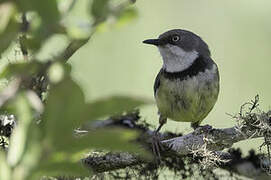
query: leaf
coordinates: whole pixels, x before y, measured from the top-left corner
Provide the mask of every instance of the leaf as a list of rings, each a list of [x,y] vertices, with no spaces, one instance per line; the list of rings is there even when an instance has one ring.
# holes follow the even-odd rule
[[[19,123],[15,128],[13,131],[10,142],[8,154],[7,158],[8,162],[9,165],[13,167],[16,166],[21,159],[23,154],[24,153],[27,139],[27,134],[29,130],[29,127],[33,117],[32,114],[31,107],[23,91],[22,93],[18,94],[16,98],[13,100],[9,106],[13,108],[10,111],[10,113],[14,113],[15,114],[17,118]]]
[[[92,149],[108,150],[113,151],[123,151],[127,152],[136,153],[142,156],[147,157],[149,156],[148,152],[143,149],[140,145],[135,143],[135,141],[139,134],[137,131],[127,129],[119,128],[107,128],[103,129],[95,130],[89,132],[85,135],[79,138],[75,138],[74,140],[70,142],[70,148],[66,150],[71,152],[82,151]]]
[[[1,179],[6,180],[11,180],[11,169],[8,165],[7,162],[6,157],[3,151],[0,151],[0,179],[3,180]]]
[[[73,130],[87,120],[94,119],[101,116],[110,115],[121,113],[126,110],[132,109],[137,106],[146,103],[146,100],[136,98],[117,96],[99,100],[86,105],[84,95],[80,87],[72,80],[68,76],[64,80],[57,84],[52,86],[49,94],[47,104],[46,102],[43,118],[41,122],[46,137],[46,141],[49,149],[54,152],[60,151],[72,153],[73,152],[83,151],[87,149],[96,148],[102,148],[114,150],[135,151],[140,152],[136,145],[129,143],[132,139],[136,139],[137,133],[133,131],[115,129],[109,129],[94,131],[87,135],[80,138],[73,135]]]
[[[106,18],[109,12],[109,0],[93,0],[91,7],[91,13],[93,17],[94,15],[94,18],[99,20],[102,19]]]
[[[82,25],[83,23],[79,24],[72,24],[66,25],[66,29],[68,36],[72,39],[79,39],[77,40],[81,39],[83,40],[89,38],[93,32],[92,33],[92,29],[91,29],[89,24],[86,24]]]
[[[25,151],[20,162],[16,167],[13,172],[14,176],[15,174],[17,176],[12,178],[17,179],[29,179],[29,176],[33,174],[33,172],[35,172],[37,167],[38,167],[41,162],[42,153],[43,147],[41,143],[42,142],[41,139],[39,126],[35,123],[31,123],[27,135],[27,141],[25,147]],[[19,172],[23,170],[24,173],[22,174]],[[21,176],[24,175],[24,177]]]
[[[127,8],[123,10],[123,12],[122,10],[118,16],[117,15],[118,20],[116,25],[118,26],[122,26],[126,24],[132,20],[138,17],[138,13],[136,9],[134,8]]]
[[[40,69],[42,65],[41,63],[34,61],[30,62],[23,62],[10,64],[4,68],[4,69],[0,74],[0,79],[2,78],[6,78],[8,79],[15,76],[21,76],[28,77],[32,76],[37,73]]]
[[[48,71],[48,75],[50,82],[55,83],[57,83],[61,81],[64,77],[65,71],[64,73],[64,68],[62,64],[58,62],[57,62],[53,64],[52,64]]]
[[[15,40],[19,31],[19,25],[17,21],[15,19],[15,15],[16,11],[12,4],[10,3],[4,3],[0,5],[0,46],[0,56],[2,52],[8,48],[12,41],[13,42]]]
[[[50,161],[44,161],[39,167],[34,174],[33,173],[31,179],[35,180],[45,176],[64,176],[62,175],[69,176],[90,176],[90,171],[87,170],[83,165],[78,162],[74,162],[66,160],[60,161],[52,161],[48,160]]]
[[[89,120],[98,120],[96,119],[102,117],[107,116],[118,115],[126,111],[132,110],[137,107],[141,105],[148,104],[150,103],[150,101],[145,99],[135,97],[121,96],[113,96],[107,98],[99,99],[95,101],[88,104],[88,114]]]
[[[50,91],[48,97],[41,123],[42,127],[47,139],[53,144],[57,144],[61,146],[69,143],[73,133],[73,129],[79,126],[82,121],[85,121],[86,117],[85,108],[85,102],[84,95],[80,87],[72,80],[68,77],[67,77],[59,83],[52,86]]]
[[[57,2],[56,0],[43,1],[31,0],[25,0],[23,1],[16,1],[16,5],[17,5],[21,12],[31,12],[33,11],[37,13],[38,17],[36,14],[32,13],[32,16],[30,26],[27,32],[31,35],[20,42],[23,46],[27,47],[28,50],[32,50],[34,55],[41,47],[44,42],[55,33],[64,33],[65,29],[61,26],[59,22],[60,20],[60,13],[58,9]]]
[[[46,1],[42,0],[43,1],[31,0],[25,0],[23,1],[16,1],[16,3],[22,12],[32,11],[36,11],[40,16],[41,17],[43,22],[46,24],[51,26],[57,23],[60,19],[60,14],[57,5],[57,1],[55,0]]]

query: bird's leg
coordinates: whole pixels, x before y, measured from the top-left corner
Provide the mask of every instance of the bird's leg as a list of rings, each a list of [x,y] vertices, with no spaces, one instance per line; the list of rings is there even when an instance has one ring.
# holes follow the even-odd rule
[[[191,126],[195,131],[199,126],[200,128],[199,122],[193,122],[192,121]]]
[[[163,115],[160,115],[159,120],[159,125],[157,129],[155,130],[152,140],[152,146],[153,152],[155,155],[156,160],[158,159],[156,158],[157,156],[159,161],[161,160],[160,149],[163,150],[163,147],[160,141],[159,132],[163,125],[167,122],[167,118],[162,116]]]

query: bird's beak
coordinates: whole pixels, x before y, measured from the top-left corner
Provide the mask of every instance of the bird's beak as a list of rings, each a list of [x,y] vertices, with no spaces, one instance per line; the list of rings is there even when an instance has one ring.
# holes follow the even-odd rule
[[[147,39],[149,40],[144,40],[143,43],[148,44],[155,45],[156,46],[161,45],[161,40],[159,39]]]

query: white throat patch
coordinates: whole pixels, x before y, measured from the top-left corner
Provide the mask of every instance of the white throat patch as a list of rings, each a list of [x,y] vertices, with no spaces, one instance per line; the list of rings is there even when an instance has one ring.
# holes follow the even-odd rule
[[[168,44],[167,45],[158,47],[158,48],[163,59],[163,67],[166,71],[171,72],[177,72],[182,71],[186,69],[190,66],[191,66],[194,61],[198,58],[198,54],[195,50],[188,52],[185,51],[181,48],[177,46]]]

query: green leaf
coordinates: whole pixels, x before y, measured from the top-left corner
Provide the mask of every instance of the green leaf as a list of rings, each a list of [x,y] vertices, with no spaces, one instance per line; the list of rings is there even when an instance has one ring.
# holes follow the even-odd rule
[[[129,144],[129,140],[136,138],[136,132],[125,130],[116,130],[110,129],[96,131],[92,132],[88,135],[80,138],[73,136],[73,130],[88,120],[107,115],[112,115],[121,113],[125,111],[146,103],[148,101],[136,98],[117,96],[99,100],[86,105],[84,95],[80,87],[72,80],[68,76],[64,80],[57,84],[52,86],[50,91],[41,123],[45,132],[46,140],[49,149],[54,152],[58,151],[71,152],[81,151],[93,148],[103,148],[107,149],[131,151],[135,150],[139,151],[134,144]]]
[[[49,160],[42,162],[42,163],[32,176],[31,179],[35,180],[45,176],[64,176],[62,175],[69,176],[90,176],[90,171],[87,170],[82,164],[78,162],[74,162],[66,160],[58,161]]]
[[[87,25],[83,26],[80,24],[81,25],[75,24],[68,24],[70,25],[66,25],[66,29],[68,36],[72,39],[82,39],[82,40],[86,39],[90,37],[92,33],[92,29]]]
[[[58,62],[57,62],[53,64],[52,64],[48,71],[48,75],[50,82],[55,83],[57,83],[61,81],[64,77],[65,72],[64,68],[62,64]]]
[[[42,21],[46,24],[51,26],[57,23],[60,19],[60,14],[57,5],[57,1],[55,0],[48,0],[50,1],[42,0],[24,0],[22,1],[16,1],[16,3],[22,12],[33,11],[37,12],[42,19]]]
[[[104,150],[104,149],[112,151],[123,151],[127,152],[136,153],[143,156],[148,157],[148,152],[144,150],[144,148],[140,146],[141,145],[135,143],[135,141],[139,134],[137,131],[127,129],[119,128],[107,128],[103,129],[95,130],[89,132],[85,135],[79,138],[74,138],[70,143],[69,149],[66,149],[71,152],[82,151],[92,149],[97,149]]]
[[[93,0],[91,8],[91,13],[94,18],[99,20],[102,19],[106,18],[109,12],[109,0]]]
[[[40,49],[51,36],[57,33],[59,34],[61,33],[65,33],[65,28],[60,25],[56,24],[49,24],[49,25],[43,22],[39,22],[36,26],[30,26],[30,28],[28,32],[31,36],[26,37],[28,38],[21,39],[21,41],[20,43],[29,50],[31,50],[34,52],[32,53],[37,53]],[[32,21],[38,21],[39,18],[37,17]]]
[[[38,62],[34,61],[32,62],[23,62],[10,64],[4,68],[4,69],[0,74],[0,79],[2,78],[6,78],[8,79],[15,76],[20,76],[29,77],[35,75],[42,66],[42,64]]]
[[[80,123],[86,119],[84,95],[80,87],[72,80],[68,77],[67,77],[59,83],[51,86],[44,112],[41,124],[47,139],[53,144],[56,144],[60,146],[64,145],[69,143],[73,133],[74,128],[79,127]]]
[[[0,179],[3,180],[10,180],[11,178],[11,169],[8,165],[7,162],[6,157],[3,151],[0,151]]]
[[[18,124],[13,131],[10,142],[8,154],[7,158],[9,165],[13,167],[16,166],[21,159],[23,154],[24,153],[27,139],[27,134],[29,130],[30,123],[31,123],[33,118],[32,113],[31,107],[28,101],[24,92],[21,93],[17,95],[17,97],[8,105],[13,108],[11,109],[10,113],[14,113],[19,123]]]
[[[149,104],[151,101],[144,99],[136,97],[122,96],[114,96],[106,98],[100,99],[99,99],[95,101],[88,104],[88,114],[89,120],[96,120],[101,117],[108,116],[118,115],[123,112],[132,110],[140,105]]]
[[[0,54],[9,47],[9,46],[16,38],[19,31],[19,25],[17,21],[15,19],[16,10],[15,9],[11,3],[5,3],[0,5],[0,46]]]
[[[122,10],[118,16],[117,15],[118,20],[116,25],[118,26],[122,26],[126,24],[134,19],[138,17],[138,13],[136,9],[134,8],[127,8],[123,10],[123,12]]]
[[[35,172],[37,167],[38,167],[41,162],[42,152],[42,150],[44,150],[42,145],[41,142],[40,130],[38,124],[34,123],[31,123],[27,135],[27,141],[25,147],[25,151],[20,162],[16,167],[13,172],[13,175],[16,176],[12,178],[15,179],[29,179],[29,176],[33,174],[33,172]],[[23,174],[19,171],[23,171],[24,172]],[[23,178],[21,177],[24,176]]]
[[[29,29],[27,32],[32,36],[28,36],[27,38],[20,42],[23,46],[27,47],[28,50],[32,50],[33,54],[39,50],[44,42],[55,33],[64,33],[65,29],[61,26],[59,22],[60,20],[60,13],[58,9],[57,2],[56,0],[43,1],[31,0],[26,0],[22,1],[16,1],[18,8],[19,9],[23,12],[31,12],[33,11],[37,13],[37,15],[33,13],[32,12],[32,17]]]

